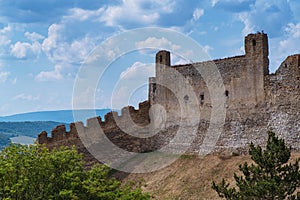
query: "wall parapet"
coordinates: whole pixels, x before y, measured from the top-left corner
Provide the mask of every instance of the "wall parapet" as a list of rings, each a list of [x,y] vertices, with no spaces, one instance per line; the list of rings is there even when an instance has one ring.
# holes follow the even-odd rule
[[[94,129],[99,127],[106,133],[112,130],[112,129],[116,129],[125,124],[129,124],[130,120],[139,125],[147,125],[150,123],[149,110],[150,106],[148,100],[139,104],[138,110],[131,106],[127,106],[121,109],[121,114],[119,117],[118,112],[112,111],[108,113],[104,116],[104,120],[103,122],[100,116],[92,118],[86,120],[86,126],[81,122],[70,123],[69,127],[70,129],[68,132],[65,125],[60,125],[54,128],[51,132],[50,137],[46,131],[41,132],[38,136],[37,141],[38,144],[44,144],[52,146],[58,146],[61,144],[65,144],[69,141],[80,140],[78,133],[78,130],[82,130],[84,131],[88,129]]]
[[[245,39],[245,55],[181,65],[171,65],[170,52],[160,51],[156,56],[156,77],[149,78],[149,92],[148,101],[140,103],[138,109],[128,106],[122,108],[120,113],[113,111],[106,114],[103,119],[99,117],[88,119],[85,127],[82,122],[71,123],[69,132],[64,125],[58,126],[52,130],[50,138],[44,130],[39,134],[37,142],[52,147],[73,144],[83,147],[78,134],[79,130],[84,130],[86,134],[90,134],[92,140],[97,133],[97,129],[101,128],[107,137],[121,148],[131,151],[145,152],[157,149],[167,143],[171,143],[178,129],[180,113],[181,109],[176,100],[180,98],[189,103],[189,108],[200,108],[201,119],[195,140],[191,147],[191,151],[198,151],[207,132],[211,117],[211,107],[210,92],[201,74],[196,71],[204,67],[208,67],[213,61],[223,79],[224,91],[220,91],[220,95],[226,96],[226,117],[224,128],[216,145],[217,148],[246,148],[249,143],[253,141],[261,145],[265,143],[267,130],[271,129],[281,134],[294,149],[300,150],[299,140],[300,120],[299,112],[300,108],[300,54],[288,56],[278,69],[275,74],[269,74],[268,43],[267,35],[263,33],[249,34]],[[165,108],[165,117],[162,112],[157,112],[151,115],[160,117],[163,124],[152,138],[140,138],[127,133],[143,134],[151,131],[149,127],[156,127],[151,125],[156,124],[155,118],[150,124],[149,109],[156,103]],[[193,104],[188,101],[181,85],[177,83],[178,77],[165,73],[166,66],[178,71],[193,88],[200,101]],[[176,86],[173,92],[163,87],[160,83],[169,83]],[[184,136],[176,145],[186,145]],[[189,119],[193,119],[194,115],[190,114]],[[89,141],[93,145],[95,141]],[[174,96],[178,94],[183,96]]]

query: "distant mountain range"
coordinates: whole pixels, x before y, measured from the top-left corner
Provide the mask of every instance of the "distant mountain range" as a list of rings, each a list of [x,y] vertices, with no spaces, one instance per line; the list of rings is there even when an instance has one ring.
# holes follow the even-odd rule
[[[85,122],[87,118],[91,118],[97,116],[101,116],[103,120],[105,114],[111,111],[111,109],[101,109],[91,110],[85,109],[87,110],[75,110],[77,111],[69,110],[48,111],[32,112],[26,113],[7,116],[0,117],[0,122],[19,122],[32,121],[30,122],[37,121],[50,121],[66,123],[70,123],[76,121],[81,121]],[[73,114],[75,114],[75,120]]]

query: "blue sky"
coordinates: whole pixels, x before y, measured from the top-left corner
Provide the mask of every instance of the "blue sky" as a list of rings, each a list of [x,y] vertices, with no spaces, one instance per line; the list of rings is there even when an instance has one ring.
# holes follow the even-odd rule
[[[270,68],[273,73],[283,60],[290,54],[300,53],[300,3],[296,0],[205,0],[201,1],[193,0],[188,1],[137,0],[102,1],[98,0],[81,1],[42,0],[0,0],[0,116],[33,111],[71,109],[72,103],[74,82],[79,69],[93,49],[100,45],[107,39],[138,28],[152,27],[165,28],[179,32],[199,43],[212,59],[244,54],[243,41],[245,35],[262,30],[269,35]],[[154,50],[132,52],[118,57],[105,72],[101,79],[95,92],[95,107],[100,108],[114,107],[119,108],[129,103],[134,105],[147,98],[146,86],[137,87],[134,91],[126,91],[126,84],[122,80],[131,80],[142,79],[147,83],[147,77],[153,75]],[[149,37],[137,44],[155,44],[172,48],[179,48],[178,44],[173,43],[164,37]],[[112,106],[111,93],[120,98],[125,94],[131,96],[125,101],[120,101]],[[181,63],[181,58],[172,59],[173,63]]]

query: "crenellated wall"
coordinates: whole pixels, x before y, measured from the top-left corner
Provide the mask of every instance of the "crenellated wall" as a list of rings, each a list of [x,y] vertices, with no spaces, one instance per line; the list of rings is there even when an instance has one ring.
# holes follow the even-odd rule
[[[218,113],[211,114],[213,108],[212,99],[213,86],[209,90],[209,86],[206,81],[217,82],[215,73],[207,74],[211,76],[206,80],[200,72],[209,72],[210,67],[215,66],[220,74],[224,89],[218,93],[219,100],[224,98],[226,114],[224,123],[219,131],[220,135],[213,151],[221,151],[225,149],[236,150],[245,153],[250,141],[263,146],[267,138],[267,130],[273,130],[287,141],[296,151],[300,151],[300,54],[289,56],[280,66],[275,74],[269,74],[268,43],[267,35],[263,33],[258,33],[245,36],[245,55],[236,56],[234,57],[184,65],[171,65],[171,57],[170,52],[164,50],[157,53],[156,58],[156,77],[149,77],[149,86],[148,101],[140,103],[137,110],[131,106],[124,107],[119,117],[118,112],[111,112],[106,114],[103,121],[100,117],[87,120],[87,126],[80,122],[70,124],[70,131],[67,132],[65,126],[59,126],[53,129],[49,138],[46,132],[39,133],[37,142],[51,148],[63,145],[69,146],[75,144],[79,151],[84,153],[89,160],[94,159],[84,147],[96,145],[104,139],[101,131],[105,134],[106,138],[122,149],[132,152],[146,152],[155,150],[167,145],[175,147],[189,146],[186,153],[199,153],[205,137],[210,137],[208,130],[215,125],[213,119]],[[188,141],[191,127],[196,126],[196,135],[193,141]],[[174,139],[178,132],[183,132],[178,138]]]
[[[37,143],[42,144],[46,144],[47,147],[52,148],[60,146],[67,146],[76,145],[79,149],[83,148],[82,139],[89,140],[84,142],[93,144],[93,139],[88,136],[94,134],[94,137],[98,137],[97,134],[102,134],[97,132],[101,129],[106,136],[117,145],[130,151],[139,152],[147,151],[148,147],[144,145],[146,139],[141,139],[127,134],[125,133],[131,132],[135,132],[138,134],[147,134],[149,131],[150,118],[149,115],[149,105],[148,100],[139,104],[139,109],[137,110],[130,106],[125,107],[121,110],[121,114],[119,117],[117,112],[110,112],[106,114],[103,122],[101,117],[92,118],[87,120],[86,126],[81,122],[70,123],[70,130],[66,131],[65,125],[61,125],[56,127],[51,131],[49,138],[47,132],[44,131],[39,134],[37,139]],[[132,143],[137,144],[132,147]]]

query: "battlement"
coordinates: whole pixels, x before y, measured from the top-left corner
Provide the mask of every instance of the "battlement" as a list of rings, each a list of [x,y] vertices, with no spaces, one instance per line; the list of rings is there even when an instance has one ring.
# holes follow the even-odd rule
[[[40,144],[55,145],[56,143],[60,143],[64,144],[72,142],[75,140],[79,140],[78,129],[85,131],[85,130],[97,128],[101,128],[104,132],[108,132],[119,127],[123,127],[127,124],[130,124],[130,120],[139,125],[144,126],[148,125],[150,123],[149,110],[150,106],[148,100],[139,104],[139,108],[137,110],[130,106],[125,107],[121,109],[121,114],[119,117],[117,112],[112,111],[106,114],[103,122],[100,116],[93,118],[87,119],[86,126],[81,122],[77,122],[69,124],[70,130],[66,131],[66,125],[60,125],[54,128],[51,132],[50,138],[45,130],[39,134],[37,139],[37,143]]]
[[[247,35],[244,40],[245,54],[232,57],[181,65],[171,65],[171,53],[164,50],[157,53],[155,59],[156,77],[149,78],[149,86],[148,101],[140,103],[138,109],[128,106],[122,108],[120,113],[112,111],[106,114],[102,120],[101,117],[88,119],[85,127],[82,122],[70,123],[70,131],[66,131],[66,127],[62,125],[53,129],[49,138],[46,132],[41,132],[38,137],[37,142],[51,148],[63,145],[72,145],[84,149],[78,134],[82,132],[90,136],[88,143],[94,146],[95,140],[99,142],[98,131],[100,128],[111,142],[123,149],[133,152],[146,152],[158,149],[169,143],[175,151],[178,146],[189,146],[188,153],[200,151],[203,140],[208,133],[213,107],[210,95],[214,92],[218,92],[218,96],[222,94],[225,100],[226,117],[222,131],[215,146],[215,151],[222,149],[246,148],[251,141],[261,145],[265,144],[267,130],[271,129],[281,134],[292,148],[300,150],[299,138],[300,122],[300,54],[288,56],[282,63],[275,74],[269,74],[268,43],[268,37],[266,33],[259,33]],[[209,69],[214,64],[221,76],[224,91],[218,90],[214,91],[214,87],[209,87],[200,73],[204,69]],[[179,138],[174,137],[180,125],[180,131],[187,132],[191,127],[185,122],[190,122],[200,116],[200,120],[195,138],[192,144],[186,142],[187,137],[183,136]],[[189,101],[189,95],[185,84],[189,84],[199,101]],[[189,106],[184,111],[189,113],[182,119],[182,108],[179,101]],[[208,81],[213,82],[215,72],[208,71],[207,75],[211,75]],[[160,106],[151,108],[151,122],[149,117],[150,106],[155,106],[156,104]],[[170,70],[176,70],[176,73],[170,73]],[[180,83],[179,76],[184,83]]]
[[[78,135],[76,127],[84,127],[83,123],[81,122],[77,122],[75,123],[71,123],[69,126],[70,130],[68,131],[66,131],[66,126],[64,125],[60,125],[52,129],[50,137],[48,137],[48,133],[45,131],[41,132],[38,136],[37,141],[38,144],[45,144],[54,143],[58,141],[67,140],[77,139],[78,137]]]

